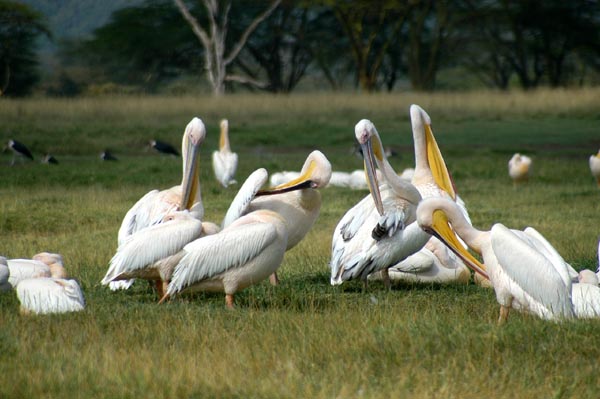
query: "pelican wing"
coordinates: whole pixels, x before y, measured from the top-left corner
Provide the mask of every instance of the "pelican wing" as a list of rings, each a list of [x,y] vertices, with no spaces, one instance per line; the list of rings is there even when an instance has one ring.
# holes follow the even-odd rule
[[[159,193],[159,190],[152,190],[139,199],[125,215],[118,233],[118,244],[121,245],[126,238],[135,232],[151,225],[154,221],[149,220],[147,211],[149,204],[153,202]]]
[[[491,230],[491,245],[500,265],[510,278],[534,299],[544,305],[553,315],[573,316],[573,312],[571,300],[571,287],[566,285],[560,274],[546,257],[528,242],[520,238],[512,231],[500,224],[495,224]]]
[[[233,179],[237,168],[238,161],[238,157],[236,153],[215,151],[212,157],[213,169],[216,177],[219,182],[225,187],[232,183],[236,183]]]
[[[545,237],[532,227],[527,227],[524,231],[530,238],[530,242],[534,245],[536,249],[550,260],[555,268],[558,272],[565,283],[578,279],[578,273],[571,265],[567,263],[551,244],[547,241]]]
[[[234,221],[246,213],[251,202],[255,197],[256,194],[259,190],[266,182],[268,177],[268,172],[263,168],[255,170],[252,174],[250,174],[237,193],[230,206],[222,223],[222,228],[229,226]]]
[[[81,289],[78,283],[74,280],[70,280],[54,278],[35,278],[21,281],[16,287],[17,295],[24,310],[38,314],[59,313],[83,310],[85,305],[84,297]]]
[[[105,285],[123,273],[137,270],[179,252],[187,244],[198,237],[202,231],[202,225],[201,221],[190,216],[185,218],[175,219],[146,228],[130,236],[118,247],[117,252],[110,261],[109,269],[101,283]]]
[[[595,318],[600,317],[600,287],[591,284],[583,283],[575,283],[572,287],[572,300],[575,313],[578,318]]]
[[[247,263],[258,255],[277,238],[277,230],[272,224],[255,222],[237,226],[234,228],[226,229],[219,233],[196,240],[184,247],[186,253],[175,269],[167,291],[168,296],[174,294],[195,283],[212,277],[233,268],[239,267]]]

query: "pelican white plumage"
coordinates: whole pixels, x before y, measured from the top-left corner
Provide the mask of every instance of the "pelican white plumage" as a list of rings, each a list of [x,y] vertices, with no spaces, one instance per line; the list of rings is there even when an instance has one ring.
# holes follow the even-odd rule
[[[572,301],[575,314],[578,318],[596,318],[600,317],[600,290],[598,277],[592,270],[585,269],[580,271],[578,277],[578,282],[572,285]]]
[[[300,172],[298,171],[284,171],[280,172],[276,172],[270,175],[269,182],[271,186],[275,186],[283,184],[291,180],[296,179],[300,176]]]
[[[229,127],[227,119],[223,119],[220,123],[220,132],[219,151],[214,151],[212,155],[212,164],[216,179],[220,182],[223,187],[227,187],[232,184],[237,183],[234,179],[238,162],[238,155],[231,151],[229,139]]]
[[[336,171],[332,171],[330,180],[328,184],[328,187],[350,187],[350,185],[351,173],[345,172]],[[364,181],[364,176],[363,179]]]
[[[417,212],[417,219],[422,228],[436,235],[471,267],[483,269],[482,264],[466,250],[456,239],[453,232],[462,238],[470,248],[483,256],[485,267],[496,294],[496,298],[501,307],[498,322],[506,322],[510,308],[532,313],[544,319],[557,320],[573,318],[575,314],[571,297],[572,282],[566,262],[546,240],[539,241],[540,234],[532,228],[528,227],[524,231],[510,230],[500,223],[494,224],[490,231],[480,231],[468,223],[455,203],[445,198],[429,198],[420,203]]]
[[[175,268],[166,293],[161,300],[162,302],[178,293],[199,291],[226,292],[226,306],[233,307],[235,292],[257,283],[274,273],[282,262],[287,244],[287,234],[286,223],[282,216],[270,210],[258,210],[242,216],[234,221],[217,234],[198,239],[183,247],[184,255]]]
[[[508,167],[509,175],[513,181],[514,185],[524,182],[528,181],[531,173],[531,169],[532,161],[530,157],[523,155],[519,153],[515,153],[508,163]]]
[[[60,254],[44,252],[41,253],[37,254],[31,259],[7,259],[7,263],[10,275],[8,281],[12,287],[16,287],[21,281],[27,279],[45,277],[64,278],[67,276],[64,268],[62,256]]]
[[[12,285],[10,284],[8,280],[10,275],[10,270],[8,266],[7,258],[0,256],[0,292],[8,291],[12,289]]]
[[[39,278],[31,278],[20,281],[16,287],[16,293],[21,305],[20,309],[22,313],[48,314],[80,311],[85,308],[85,302],[82,290],[76,280],[70,279],[46,277]]]
[[[153,225],[127,237],[118,248],[116,253],[111,260],[109,268],[101,283],[107,285],[117,281],[139,278],[156,282],[159,298],[163,296],[175,266],[184,255],[183,250],[184,246],[198,238],[210,234],[214,234],[219,228],[208,222],[203,223],[188,211],[182,211],[173,211],[166,215],[160,223]]]
[[[600,189],[600,149],[597,154],[593,155],[590,156],[589,160],[589,164],[590,170],[593,176],[596,180],[598,186]]]
[[[266,190],[257,191],[266,180],[266,171],[253,177],[249,189],[240,189],[228,211],[223,222],[223,227],[227,227],[231,222],[240,216],[259,210],[270,210],[276,212],[282,216],[286,222],[287,236],[286,251],[291,249],[301,241],[312,227],[319,215],[321,204],[321,195],[317,189],[328,186],[331,175],[331,164],[322,152],[315,150],[308,155],[304,163],[299,176],[294,179]],[[278,280],[275,273],[270,280],[275,285]]]
[[[371,121],[364,119],[355,124],[355,136],[362,149],[370,194],[348,211],[342,218],[335,229],[332,242],[331,273],[331,285],[338,285],[347,280],[360,278],[366,283],[368,275],[384,269],[384,281],[388,287],[387,268],[419,250],[424,246],[430,236],[421,230],[416,223],[416,207],[422,196],[411,183],[402,179],[396,174],[385,156],[379,134]],[[382,174],[382,180],[386,183],[380,187],[375,172],[375,163]]]
[[[161,191],[157,190],[150,191],[139,200],[133,206],[126,214],[123,220],[118,233],[118,245],[121,246],[129,236],[143,229],[165,220],[165,216],[171,212],[181,210],[189,210],[193,216],[199,219],[203,218],[204,212],[199,181],[199,173],[198,168],[200,147],[206,136],[205,126],[200,118],[194,117],[187,125],[183,135],[182,144],[182,156],[183,174],[181,184]],[[114,281],[109,284],[110,290],[127,289],[133,283],[133,279],[120,281]]]
[[[389,279],[392,281],[401,281],[413,283],[435,283],[439,284],[454,283],[468,284],[471,274],[469,269],[460,258],[445,246],[440,240],[432,236],[422,249],[404,260],[394,265],[388,269]],[[382,278],[381,273],[379,272],[369,276],[369,278],[378,279]]]

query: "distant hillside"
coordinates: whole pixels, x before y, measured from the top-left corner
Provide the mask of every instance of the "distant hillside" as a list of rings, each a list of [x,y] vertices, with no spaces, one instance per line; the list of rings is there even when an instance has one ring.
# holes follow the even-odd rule
[[[143,2],[143,0],[36,0],[21,0],[21,2],[30,6],[45,16],[49,27],[53,34],[56,41],[65,38],[73,38],[86,36],[91,33],[94,29],[103,25],[108,21],[112,12],[118,9],[128,6],[134,6]]]

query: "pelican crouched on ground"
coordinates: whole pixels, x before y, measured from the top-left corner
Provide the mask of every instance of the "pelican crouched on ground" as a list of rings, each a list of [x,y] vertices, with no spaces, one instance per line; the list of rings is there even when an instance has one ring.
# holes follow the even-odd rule
[[[509,176],[510,176],[514,183],[516,185],[523,182],[527,182],[529,178],[531,173],[531,169],[532,161],[530,157],[517,153],[515,153],[508,163]]]
[[[482,256],[490,280],[494,288],[497,301],[501,305],[499,323],[506,321],[511,308],[531,313],[544,319],[555,320],[570,319],[576,316],[571,298],[572,284],[572,269],[544,237],[530,226],[523,231],[510,230],[500,223],[494,224],[490,231],[481,231],[476,229],[467,222],[455,203],[444,198],[431,198],[422,201],[417,210],[418,223],[426,230],[437,236],[463,259],[470,267],[482,269],[482,265],[455,239],[454,232],[463,239],[470,248]]]
[[[228,119],[223,119],[220,124],[220,132],[219,151],[214,151],[212,157],[212,163],[214,172],[216,179],[220,182],[223,187],[227,187],[232,184],[237,183],[234,179],[238,162],[238,155],[230,150],[230,146],[228,130]]]
[[[195,117],[187,125],[183,135],[182,144],[182,158],[183,174],[181,184],[161,191],[157,190],[150,191],[134,204],[132,208],[126,213],[118,233],[118,246],[122,245],[128,237],[148,227],[164,221],[169,213],[180,210],[189,210],[194,217],[201,220],[204,214],[204,210],[202,202],[198,168],[200,147],[206,136],[205,126],[200,118]],[[112,290],[126,288],[131,285],[132,280],[119,282],[111,281],[109,285]],[[102,281],[107,282],[110,276],[108,274]]]

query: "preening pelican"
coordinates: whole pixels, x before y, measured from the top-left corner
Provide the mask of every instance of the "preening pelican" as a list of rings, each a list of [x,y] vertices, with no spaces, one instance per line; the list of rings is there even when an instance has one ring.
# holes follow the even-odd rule
[[[174,271],[166,293],[161,302],[178,293],[198,291],[225,292],[227,307],[233,307],[235,292],[257,283],[274,273],[281,263],[287,244],[287,234],[286,223],[282,216],[270,210],[257,210],[238,218],[217,234],[198,239],[185,246],[183,250],[184,254]]]
[[[22,143],[18,141],[10,139],[6,147],[7,148],[13,151],[13,157],[11,162],[11,166],[14,165],[17,157],[23,161],[26,157],[30,160],[35,160],[30,150]]]
[[[470,222],[464,203],[456,193],[453,183],[433,134],[431,119],[425,111],[417,105],[413,104],[410,108],[410,113],[415,155],[415,167],[412,171],[411,181],[423,198],[438,197],[448,198],[457,202],[466,218]],[[435,282],[446,283],[454,281],[465,282],[469,280],[470,274],[467,267],[460,258],[450,251],[436,237],[431,237],[427,244],[419,251],[391,267],[388,272],[390,280],[395,281],[404,280],[412,282],[421,282],[428,283]]]
[[[385,157],[381,141],[375,127],[371,121],[363,119],[355,127],[355,136],[362,148],[370,193],[346,213],[335,228],[332,245],[331,270],[331,285],[338,285],[347,280],[359,278],[366,283],[368,275],[384,269],[384,281],[388,287],[387,268],[421,249],[429,239],[429,235],[420,229],[415,222],[416,207],[421,198],[419,191],[410,183],[400,178],[395,172]],[[384,183],[380,188],[375,172],[375,163],[381,172]]]
[[[236,172],[238,161],[238,155],[231,151],[228,132],[228,119],[223,119],[220,124],[220,132],[219,151],[214,151],[212,155],[212,163],[216,179],[220,182],[223,187],[227,187],[231,184],[235,184],[236,182],[234,178]]]
[[[590,170],[593,176],[596,180],[598,186],[600,189],[600,149],[597,154],[593,155],[590,156],[589,160],[589,164]]]
[[[160,222],[171,212],[179,210],[189,210],[195,218],[202,219],[204,212],[201,196],[198,170],[200,145],[204,141],[206,134],[205,126],[201,119],[195,117],[187,125],[183,135],[182,144],[182,153],[183,175],[181,184],[162,191],[154,190],[150,191],[134,204],[132,208],[126,213],[118,233],[118,245],[122,245],[127,237],[143,229]],[[131,280],[126,282],[113,282],[109,284],[111,290],[127,288],[134,282]]]
[[[287,236],[287,242],[286,251],[294,247],[303,239],[314,224],[319,214],[321,205],[321,195],[317,189],[327,186],[331,176],[331,164],[322,152],[315,150],[309,154],[304,163],[298,178],[266,190],[257,191],[266,180],[266,171],[248,180],[255,182],[250,184],[251,189],[240,189],[228,211],[223,223],[224,228],[239,216],[258,210],[270,210],[276,212],[282,216],[286,222]],[[272,283],[276,284],[278,280],[276,274],[271,279]]]
[[[188,211],[171,211],[158,223],[137,232],[125,238],[118,248],[116,253],[111,260],[109,268],[101,283],[107,285],[118,281],[136,278],[144,279],[156,282],[159,299],[163,294],[170,279],[175,266],[183,256],[183,249],[185,245],[203,236],[214,232],[209,224],[203,223]]]
[[[21,304],[21,312],[25,314],[31,313],[40,314],[61,313],[79,311],[83,310],[85,306],[85,300],[81,289],[76,280],[71,279],[44,277],[39,278],[32,278],[21,281],[16,287],[17,296]]]
[[[37,254],[31,259],[9,259],[6,261],[8,266],[10,275],[8,281],[12,287],[16,287],[21,281],[27,279],[44,277],[65,278],[66,274],[63,263],[62,255],[53,253],[44,252]]]
[[[517,153],[515,153],[508,163],[508,167],[509,175],[513,181],[515,185],[519,183],[528,181],[531,171],[532,160],[528,156]]]
[[[470,248],[482,255],[485,265],[485,269],[494,288],[497,301],[501,305],[499,323],[506,322],[510,308],[528,312],[545,319],[556,320],[574,318],[575,314],[571,297],[572,282],[567,264],[554,248],[534,229],[529,227],[522,231],[510,230],[500,223],[494,224],[490,231],[481,231],[476,229],[467,222],[455,203],[444,198],[432,198],[421,201],[417,211],[417,218],[419,225],[437,236],[463,259],[468,265],[476,270],[483,267],[450,233],[453,231],[465,241]]]

